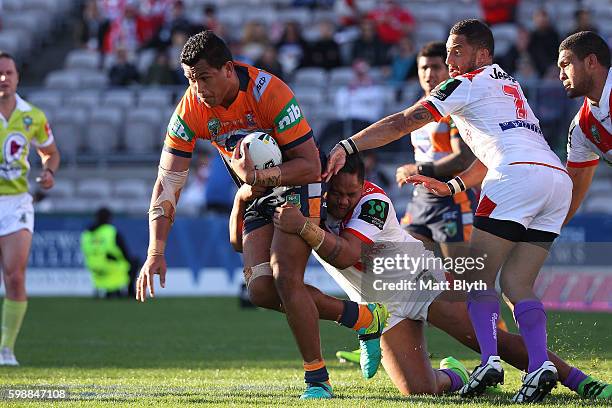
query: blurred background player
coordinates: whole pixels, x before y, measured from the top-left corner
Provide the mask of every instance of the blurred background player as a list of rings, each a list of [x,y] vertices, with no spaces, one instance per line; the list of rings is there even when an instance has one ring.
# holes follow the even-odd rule
[[[25,273],[31,245],[34,222],[34,211],[27,178],[30,166],[28,160],[30,145],[34,147],[41,158],[42,170],[36,182],[43,188],[50,189],[54,184],[54,176],[59,166],[60,158],[51,129],[44,113],[24,100],[16,93],[19,77],[14,58],[0,50],[0,142],[2,146],[0,153],[0,258],[6,293],[2,309],[2,325],[0,345],[0,365],[17,366],[18,362],[14,354],[14,348],[27,308],[27,298],[25,284]]]
[[[610,107],[612,103],[612,75],[610,50],[603,38],[590,31],[583,31],[571,35],[564,40],[559,47],[558,65],[560,69],[560,78],[569,98],[584,97],[584,103],[570,125],[567,146],[568,157],[567,162],[567,170],[573,182],[572,201],[565,222],[569,222],[580,206],[591,184],[600,157],[612,166],[612,124],[610,116]]]
[[[158,177],[153,191],[149,213],[150,233],[148,255],[137,282],[137,299],[145,301],[147,286],[154,297],[153,276],[159,273],[161,286],[165,285],[166,262],[164,255],[167,237],[174,218],[176,203],[186,180],[193,150],[197,139],[210,140],[225,160],[237,184],[267,187],[292,186],[279,196],[272,192],[249,203],[243,220],[244,238],[244,264],[246,277],[262,275],[272,276],[288,320],[304,362],[306,389],[301,398],[332,398],[332,390],[320,346],[317,308],[303,281],[306,264],[311,250],[300,238],[274,229],[271,218],[275,207],[287,199],[299,205],[303,213],[317,225],[321,215],[323,187],[321,180],[321,163],[320,154],[313,137],[313,133],[289,87],[279,79],[268,73],[251,66],[233,61],[231,52],[223,40],[210,31],[204,31],[189,38],[181,53],[182,67],[190,85],[177,107],[170,121],[160,162]],[[271,168],[255,170],[247,148],[240,145],[241,138],[256,130],[267,132],[275,138],[283,154],[283,163]],[[371,311],[365,305],[358,312],[370,321],[378,309]]]
[[[441,394],[457,391],[468,379],[467,372],[461,363],[452,357],[442,359],[439,370],[433,370],[427,351],[424,326],[425,321],[440,329],[473,350],[478,351],[478,345],[465,302],[465,292],[457,290],[396,290],[386,291],[380,286],[373,286],[376,280],[389,284],[410,281],[415,282],[432,280],[440,283],[445,279],[443,270],[435,264],[411,270],[386,268],[379,274],[370,273],[373,265],[365,266],[364,260],[375,256],[389,259],[406,254],[412,258],[431,259],[433,254],[400,227],[391,201],[384,191],[364,178],[364,166],[359,154],[348,156],[343,168],[330,180],[327,201],[328,217],[316,234],[324,240],[317,250],[314,244],[316,258],[352,300],[358,302],[385,301],[390,311],[389,324],[382,334],[383,364],[391,379],[402,394]],[[558,369],[562,383],[584,397],[611,398],[612,386],[583,375],[579,387],[573,388],[567,383],[582,371],[570,366],[549,350],[548,355]],[[528,366],[528,353],[521,337],[501,330],[497,339],[501,358],[523,371]],[[306,220],[295,207],[284,205],[276,209],[275,223],[280,229],[303,236],[306,242],[313,242],[300,231]],[[317,304],[322,319],[326,319],[331,303],[321,300]],[[331,242],[340,242],[341,254],[334,258],[329,251]],[[601,389],[598,395],[584,390]],[[372,208],[380,208],[380,213],[370,213]]]
[[[85,264],[91,273],[97,296],[103,296],[107,298],[115,298],[135,295],[134,288],[134,283],[138,261],[131,258],[123,237],[112,223],[112,212],[106,208],[100,208],[96,213],[94,223],[85,231],[81,235],[81,247]]]
[[[341,168],[347,155],[387,144],[432,121],[451,115],[462,136],[477,158],[468,169],[446,183],[421,175],[409,176],[408,181],[422,185],[440,196],[453,195],[482,183],[481,198],[476,212],[470,245],[471,257],[485,257],[484,267],[468,270],[465,281],[486,283],[486,289],[473,289],[468,292],[468,310],[481,349],[481,365],[475,368],[461,393],[465,398],[480,394],[488,387],[503,383],[504,375],[497,349],[497,322],[501,309],[494,283],[499,272],[502,291],[514,305],[514,314],[529,354],[528,373],[512,401],[523,403],[538,401],[544,398],[556,384],[559,373],[546,354],[546,314],[542,303],[533,291],[535,280],[548,255],[550,246],[559,233],[571,201],[571,181],[559,159],[550,149],[544,138],[537,118],[529,106],[518,83],[493,62],[494,41],[491,30],[477,19],[461,20],[452,27],[447,43],[447,61],[451,78],[436,88],[430,96],[402,112],[388,116],[348,139],[341,141],[332,151],[324,177],[328,178]]]
[[[471,235],[473,218],[472,209],[476,201],[475,193],[470,189],[450,197],[438,197],[422,186],[415,186],[413,197],[406,210],[402,223],[405,229],[416,238],[424,242],[428,248],[433,250],[434,243],[439,245],[443,257],[465,256],[465,248],[448,243],[468,242]],[[399,186],[406,184],[406,178],[416,174],[447,180],[468,168],[474,160],[474,155],[462,140],[454,123],[450,117],[446,117],[437,122],[432,122],[412,132],[410,136],[415,153],[415,163],[404,164],[396,170],[396,180]],[[417,56],[419,82],[426,98],[434,88],[449,78],[448,68],[445,62],[446,56],[446,45],[440,41],[424,45]]]

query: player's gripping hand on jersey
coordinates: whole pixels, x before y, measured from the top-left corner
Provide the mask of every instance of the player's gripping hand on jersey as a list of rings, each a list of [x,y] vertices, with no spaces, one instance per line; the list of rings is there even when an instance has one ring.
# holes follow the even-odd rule
[[[302,229],[307,220],[298,208],[292,205],[285,203],[275,209],[275,213],[273,217],[274,226],[284,232],[294,234],[299,233]]]

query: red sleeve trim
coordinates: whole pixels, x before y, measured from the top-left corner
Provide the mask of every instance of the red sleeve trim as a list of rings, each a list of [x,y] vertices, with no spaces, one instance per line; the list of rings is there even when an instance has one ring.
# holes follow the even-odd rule
[[[594,160],[583,162],[574,162],[568,161],[567,163],[567,167],[578,168],[584,168],[586,167],[597,166],[599,162],[598,158]]]
[[[440,121],[443,117],[435,106],[430,101],[424,100],[425,101],[421,101],[421,105],[425,107],[433,116],[436,121]]]
[[[350,228],[345,228],[343,231],[349,232],[358,238],[363,242],[367,244],[371,244],[374,242],[373,241],[358,231],[354,229]]]

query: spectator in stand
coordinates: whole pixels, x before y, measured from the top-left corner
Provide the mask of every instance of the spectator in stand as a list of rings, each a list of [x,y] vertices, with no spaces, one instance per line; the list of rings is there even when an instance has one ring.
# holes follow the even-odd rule
[[[137,68],[129,59],[129,54],[126,48],[118,48],[115,53],[115,61],[110,70],[109,75],[110,84],[113,86],[128,86],[139,82],[140,78]]]
[[[170,47],[166,50],[170,63],[171,68],[175,71],[175,77],[180,85],[188,85],[188,81],[184,75],[184,72],[180,64],[180,56],[182,49],[188,38],[187,34],[181,31],[177,31],[172,34],[172,38]]]
[[[182,0],[177,0],[172,5],[169,18],[164,21],[157,31],[148,45],[149,47],[153,47],[159,50],[163,50],[171,45],[172,37],[173,34],[178,31],[185,33],[189,33],[193,32],[194,28],[186,14],[184,4]]]
[[[167,53],[164,51],[157,51],[157,53],[154,62],[149,67],[143,82],[149,85],[172,85],[177,83],[176,72],[171,65]]]
[[[530,71],[535,74],[528,49],[530,33],[525,27],[518,25],[517,28],[517,40],[508,50],[504,55],[495,60],[505,71],[514,76],[519,72],[519,68],[523,68],[523,70],[531,65]],[[525,70],[522,74],[526,74]]]
[[[566,35],[568,36],[575,33],[583,31],[590,31],[595,33],[599,33],[597,27],[592,23],[590,11],[586,9],[580,9],[575,12],[575,25],[573,29]]]
[[[254,65],[259,68],[264,70],[276,76],[282,80],[284,76],[282,67],[278,59],[277,54],[276,48],[272,46],[268,46],[264,51],[261,57],[256,61]]]
[[[129,52],[133,53],[137,52],[140,47],[147,42],[150,38],[149,32],[150,26],[147,20],[139,14],[137,4],[129,3],[125,5],[123,14],[111,21],[110,26],[104,38],[103,51],[106,55],[112,53],[119,47],[126,48]]]
[[[370,65],[364,60],[356,59],[352,66],[353,74],[353,78],[347,87],[340,88],[336,93],[335,98],[335,111],[339,119],[355,119],[365,121],[372,123],[379,119],[383,113],[383,108],[384,92],[381,86],[377,85],[369,73],[370,69]]]
[[[205,29],[211,30],[218,35],[222,35],[224,30],[222,25],[217,16],[217,10],[215,4],[208,4],[204,6],[203,30],[207,30]]]
[[[393,49],[388,77],[389,84],[398,90],[402,88],[407,79],[417,74],[416,63],[416,53],[414,49],[414,44],[411,38],[405,35]]]
[[[278,53],[278,58],[283,68],[283,72],[288,75],[291,75],[297,68],[301,66],[305,53],[308,48],[308,46],[302,35],[300,25],[294,21],[287,21],[285,25],[283,32],[279,41],[276,45]]]
[[[241,48],[241,52],[249,61],[256,61],[261,57],[265,49],[270,43],[270,42],[266,28],[261,22],[251,21],[245,24],[241,41],[242,45]]]
[[[519,1],[520,0],[480,0],[481,9],[482,9],[485,22],[490,26],[497,24],[512,23],[516,21],[516,11]]]
[[[338,43],[334,40],[335,26],[332,21],[323,21],[319,23],[319,39],[311,44],[307,53],[304,65],[320,67],[327,69],[332,69],[342,65],[340,49]]]
[[[360,24],[361,34],[353,44],[351,60],[353,61],[357,59],[365,60],[370,66],[380,66],[388,64],[388,48],[385,44],[381,42],[375,29],[373,21],[365,19]]]
[[[539,77],[545,77],[551,74],[552,69],[555,71],[555,78],[558,73],[556,66],[558,47],[560,43],[559,35],[550,22],[548,14],[543,8],[535,12],[533,17],[535,29],[530,34],[528,49],[529,54]]]
[[[101,15],[99,9],[95,0],[89,0],[84,3],[80,21],[77,24],[75,33],[77,42],[80,47],[92,50],[98,50],[102,42],[104,32],[103,30],[107,23]]]
[[[368,13],[367,18],[374,22],[378,35],[382,42],[388,45],[396,45],[401,39],[407,35],[411,35],[415,27],[415,22],[413,17],[407,10],[402,7],[394,0],[383,0],[381,5]]]

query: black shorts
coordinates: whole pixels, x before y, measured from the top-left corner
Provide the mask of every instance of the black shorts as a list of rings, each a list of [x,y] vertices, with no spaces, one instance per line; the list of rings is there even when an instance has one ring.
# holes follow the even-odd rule
[[[279,187],[274,189],[270,189],[270,194],[248,203],[244,216],[243,231],[244,235],[256,229],[272,223],[272,218],[276,208],[286,202],[291,204],[300,208],[302,214],[307,217],[317,217],[325,220],[326,212],[326,206],[324,198],[326,191],[326,182],[317,182],[296,187]]]
[[[436,242],[444,243],[449,242],[464,242],[469,241],[471,235],[473,219],[473,211],[476,204],[475,195],[471,189],[451,197],[436,197],[420,188],[415,193],[412,201],[408,204],[405,215],[402,221],[402,225],[407,232],[412,232],[426,237]]]

